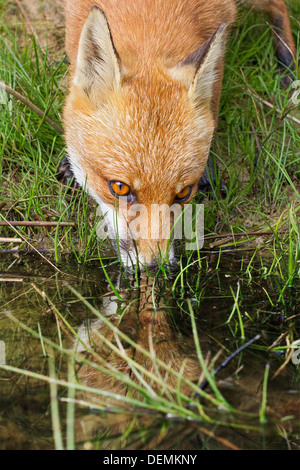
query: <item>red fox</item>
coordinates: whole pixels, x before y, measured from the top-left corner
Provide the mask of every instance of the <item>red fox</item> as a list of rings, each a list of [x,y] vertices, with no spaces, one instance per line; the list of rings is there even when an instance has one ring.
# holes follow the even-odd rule
[[[77,183],[85,188],[100,206],[111,238],[119,237],[119,243],[114,242],[124,263],[152,266],[161,256],[169,263],[174,259],[174,250],[168,249],[169,240],[161,235],[161,225],[166,224],[169,209],[174,204],[182,206],[193,200],[206,167],[211,144],[217,123],[224,62],[224,53],[229,29],[235,20],[238,0],[66,0],[66,48],[70,61],[70,84],[64,112],[65,137],[67,146],[67,158],[61,167],[74,174]],[[295,60],[295,49],[287,11],[284,0],[250,0],[244,3],[267,14],[273,29],[277,56],[283,65],[293,68]],[[155,223],[157,236],[153,237],[149,227],[151,205],[159,205],[161,210]],[[133,238],[128,227],[138,216],[140,225],[146,228],[140,237]],[[174,217],[169,218],[169,234],[174,223]],[[138,212],[129,211],[138,204]]]

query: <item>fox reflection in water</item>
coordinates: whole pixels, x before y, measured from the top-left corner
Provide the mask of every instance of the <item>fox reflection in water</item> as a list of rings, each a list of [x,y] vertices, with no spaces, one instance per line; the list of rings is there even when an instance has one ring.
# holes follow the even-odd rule
[[[119,331],[123,333],[135,343],[137,347],[131,345],[119,336],[119,347],[126,351],[126,355],[147,370],[157,374],[154,358],[157,358],[179,373],[184,362],[184,376],[195,382],[199,379],[201,371],[195,348],[189,317],[183,318],[183,314],[179,312],[177,306],[166,301],[166,296],[156,295],[153,302],[152,284],[141,282],[138,291],[133,291],[134,298],[126,302],[128,307],[121,305],[119,299],[103,298],[103,306],[100,313],[110,320],[111,324],[118,327]],[[118,354],[113,352],[102,338],[103,336],[113,344],[117,346],[115,333],[100,318],[91,323],[88,327],[82,326],[78,333],[83,342],[93,347],[99,355],[109,363],[124,372],[130,372],[127,360],[121,358]],[[92,386],[105,390],[113,390],[117,393],[128,393],[127,386],[87,366],[83,365],[80,370],[79,375],[82,381],[87,382]],[[167,382],[176,389],[177,383],[176,376],[170,375]],[[152,353],[153,357],[147,357],[139,350],[139,346]],[[160,368],[159,372],[163,378],[166,374],[166,371]],[[154,382],[152,386],[155,392],[159,393],[157,386]],[[82,353],[85,349],[79,345],[77,351]],[[135,391],[131,389],[131,394],[135,396]],[[138,381],[132,373],[131,378]]]
[[[100,310],[102,317],[80,327],[78,333],[80,339],[75,346],[76,352],[81,356],[101,365],[101,370],[83,363],[78,364],[77,377],[83,385],[107,392],[107,397],[100,397],[95,394],[84,394],[80,397],[96,406],[99,402],[106,407],[114,406],[124,409],[124,413],[91,413],[77,420],[76,431],[77,443],[95,439],[100,441],[102,449],[138,448],[141,443],[140,436],[135,432],[142,431],[146,440],[145,449],[164,448],[175,450],[190,450],[201,449],[203,440],[209,436],[213,442],[212,448],[244,448],[246,439],[246,448],[260,448],[266,436],[259,435],[259,411],[262,400],[262,381],[267,357],[258,358],[250,355],[246,360],[247,371],[242,380],[236,375],[236,363],[229,366],[220,376],[223,380],[218,380],[218,386],[224,396],[232,406],[240,411],[254,413],[254,421],[242,423],[257,428],[254,434],[247,432],[245,436],[225,427],[218,429],[218,435],[195,423],[186,421],[169,424],[167,436],[161,432],[163,418],[157,418],[158,414],[132,413],[132,405],[126,403],[125,397],[143,400],[140,390],[177,403],[179,393],[187,397],[195,396],[195,389],[191,384],[203,383],[204,377],[197,355],[190,316],[179,308],[170,292],[166,290],[164,282],[145,277],[141,279],[138,288],[130,290],[118,290],[125,302],[113,297],[102,297],[103,304]],[[271,448],[274,436],[279,437],[276,428],[276,419],[289,416],[280,427],[286,432],[293,432],[295,417],[299,419],[299,398],[287,394],[284,371],[277,381],[274,381],[268,390],[268,405],[267,414],[270,418],[268,431]],[[224,342],[224,328],[219,338],[216,330],[212,338],[209,332],[209,320],[217,314],[211,316],[206,303],[206,308],[201,315],[207,323],[204,329],[201,317],[198,327],[198,337],[203,355],[208,360],[214,357]],[[215,416],[218,421],[232,419],[227,415],[222,416],[211,406],[211,417]],[[122,378],[115,378],[112,370],[124,374]],[[134,343],[117,334],[115,327]],[[122,436],[130,426],[131,431],[126,438]],[[131,385],[124,382],[124,375],[130,379]],[[87,349],[93,349],[98,357],[90,353]],[[182,404],[188,407],[188,397]],[[126,408],[131,409],[131,413],[125,413]],[[224,360],[224,354],[218,363]],[[149,430],[147,437],[144,430]],[[274,417],[274,425],[270,424]],[[210,406],[206,400],[205,405]],[[229,376],[229,380],[223,379]]]
[[[111,367],[129,376],[132,381],[140,385],[141,379],[150,386],[154,393],[167,399],[171,388],[173,395],[177,390],[188,397],[195,392],[186,382],[178,380],[178,374],[182,374],[188,380],[196,383],[204,379],[197,355],[189,315],[183,313],[172,299],[170,293],[154,293],[164,289],[164,279],[159,282],[157,278],[153,287],[153,279],[144,277],[140,280],[138,289],[121,292],[124,297],[124,304],[116,298],[104,297],[101,312],[110,322],[135,343],[135,345],[130,344],[122,337],[118,336],[99,318],[79,328],[78,335],[82,342],[92,348],[101,358],[105,363],[106,373],[84,364],[80,365],[77,376],[82,384],[122,396],[128,396],[134,398],[142,398],[134,386],[128,386],[124,381],[113,378],[109,373]],[[121,433],[125,430],[131,419],[125,415],[116,417],[111,416],[103,418],[94,416],[90,420],[86,417],[84,424],[85,432],[92,422],[94,431],[98,431],[96,423],[106,425],[109,420],[111,433]],[[127,359],[122,357],[110,347],[108,341],[146,371],[160,379],[156,381],[138,369],[136,374]],[[79,341],[76,346],[77,352],[96,362],[95,357],[90,356]],[[106,398],[106,405],[114,405],[118,407],[126,407],[125,401]],[[153,418],[146,415],[139,422],[139,427],[144,427],[149,420],[153,422]],[[168,368],[172,368],[175,373],[169,373],[166,368],[157,363],[163,362]],[[89,400],[99,400],[96,395],[92,398],[89,394]],[[151,352],[148,356],[141,349]],[[112,429],[111,423],[116,422]],[[201,343],[202,349],[205,344]]]

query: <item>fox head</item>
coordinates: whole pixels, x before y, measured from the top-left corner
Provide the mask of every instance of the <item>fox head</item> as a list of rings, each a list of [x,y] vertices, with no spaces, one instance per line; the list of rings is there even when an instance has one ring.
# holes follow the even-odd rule
[[[226,25],[221,25],[212,37],[179,63],[167,68],[164,61],[157,56],[137,57],[135,64],[128,65],[123,62],[115,48],[106,17],[101,9],[93,6],[84,24],[79,41],[77,60],[64,112],[66,144],[72,170],[78,183],[84,187],[100,206],[111,238],[119,240],[118,246],[120,255],[125,264],[152,265],[162,256],[166,262],[171,262],[175,252],[169,248],[169,238],[175,218],[174,214],[170,216],[170,209],[174,204],[179,208],[191,201],[197,192],[198,183],[205,169],[215,125],[211,109],[214,87],[224,51]],[[137,228],[137,218],[140,236],[133,236],[132,231]],[[152,206],[161,209],[153,216]]]

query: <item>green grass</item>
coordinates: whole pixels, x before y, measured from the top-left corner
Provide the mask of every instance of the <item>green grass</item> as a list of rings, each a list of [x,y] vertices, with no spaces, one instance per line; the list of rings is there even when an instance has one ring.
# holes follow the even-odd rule
[[[237,348],[260,330],[265,333],[264,344],[252,345],[250,351],[262,354],[266,364],[270,344],[283,333],[276,323],[279,316],[285,327],[285,343],[276,343],[270,350],[279,354],[271,360],[281,367],[294,342],[299,338],[295,324],[289,318],[297,314],[300,267],[300,154],[299,125],[290,116],[300,119],[300,107],[291,103],[291,94],[280,87],[271,33],[262,17],[241,11],[240,19],[229,40],[217,138],[212,147],[218,169],[217,190],[222,181],[227,187],[226,199],[196,198],[205,204],[205,236],[232,234],[231,238],[208,238],[203,249],[190,253],[180,251],[178,272],[171,274],[161,262],[159,273],[146,272],[152,283],[149,293],[154,313],[160,312],[160,299],[172,300],[173,304],[167,311],[180,313],[179,320],[172,320],[176,331],[191,330],[197,359],[203,374],[195,381],[185,378],[185,361],[178,371],[153,354],[153,345],[140,345],[121,329],[123,318],[132,315],[135,320],[140,307],[142,283],[136,274],[131,278],[119,273],[118,262],[106,243],[96,239],[97,207],[83,191],[64,187],[56,178],[57,167],[65,151],[62,135],[28,106],[11,95],[1,94],[0,147],[0,220],[53,221],[75,222],[76,226],[50,229],[0,227],[0,237],[22,237],[21,248],[47,250],[43,255],[58,267],[51,295],[35,284],[21,295],[29,312],[34,306],[39,313],[46,307],[55,315],[56,334],[49,339],[42,317],[35,325],[9,313],[8,317],[16,327],[37,340],[41,358],[48,354],[47,370],[22,366],[23,359],[16,365],[1,365],[9,373],[17,372],[33,380],[46,381],[50,389],[53,436],[56,448],[75,448],[74,429],[79,405],[112,413],[128,413],[132,418],[120,439],[124,443],[129,435],[134,439],[134,421],[152,413],[159,424],[136,434],[136,439],[149,443],[159,427],[162,436],[173,422],[225,427],[256,432],[268,419],[268,393],[272,383],[269,367],[263,368],[261,400],[255,414],[239,409],[223,393],[213,372],[220,361],[217,351],[213,358],[203,354],[206,336],[229,356],[234,348],[217,335],[221,328],[226,328],[227,335]],[[63,54],[58,60],[46,50],[41,50],[34,37],[29,37],[21,23],[11,24],[9,10],[13,3],[0,0],[2,19],[0,23],[0,79],[27,99],[60,126],[67,81],[67,65]],[[79,338],[72,308],[77,302],[89,318],[100,319],[106,327],[106,333],[98,332],[97,340],[128,366],[130,374],[105,360],[95,345],[86,344]],[[117,322],[107,318],[98,307],[92,289],[82,292],[85,265],[88,269],[97,262],[97,272],[90,282],[103,287],[100,297],[111,291],[119,302]],[[120,394],[82,384],[76,374],[84,365],[126,385],[128,393],[120,399]],[[223,323],[205,329],[214,300],[227,308]],[[298,50],[300,50],[299,1],[293,0],[291,4],[292,26]],[[82,267],[79,281],[73,272],[64,277],[66,253],[71,253]],[[77,354],[65,341],[65,331],[89,351],[86,356]],[[61,398],[67,402],[67,425],[61,421]],[[250,311],[245,305],[252,296],[263,303]],[[130,356],[124,344],[141,353],[142,362]],[[235,267],[231,266],[225,254],[229,251],[235,255]],[[91,444],[94,449],[105,441],[106,435]],[[201,390],[203,380],[208,380],[210,391]],[[0,243],[1,250],[11,249],[14,244]],[[234,378],[242,359],[240,354],[235,370],[230,372]],[[76,398],[79,392],[89,396],[85,400]],[[15,306],[17,297],[12,297],[8,308]],[[116,283],[115,269],[121,276]],[[60,289],[67,289],[69,294],[61,294]],[[115,405],[107,406],[110,399]]]
[[[277,242],[281,257],[285,246],[289,247],[289,273],[296,272],[299,258],[299,234],[297,221],[300,205],[299,187],[300,166],[299,143],[299,125],[287,113],[299,119],[299,106],[291,104],[291,94],[280,87],[277,64],[274,54],[271,33],[263,18],[250,12],[241,11],[239,23],[232,33],[228,48],[217,138],[213,146],[215,160],[219,168],[217,181],[226,183],[227,195],[225,200],[205,200],[205,235],[287,229],[287,235],[278,235]],[[1,215],[8,220],[72,221],[76,223],[76,228],[43,229],[39,228],[17,228],[19,232],[36,247],[54,250],[56,263],[63,252],[73,252],[81,263],[97,257],[105,251],[106,245],[98,242],[95,231],[97,217],[95,204],[81,191],[68,191],[56,179],[56,169],[64,153],[64,142],[62,136],[26,105],[2,91],[1,119],[0,128],[2,144],[0,151],[1,179],[0,189]],[[0,66],[0,79],[25,97],[60,126],[67,81],[67,66],[64,55],[57,61],[52,60],[52,55],[39,48],[34,36],[29,37],[20,23],[8,26],[9,10],[7,3],[2,1],[0,5],[2,12]],[[299,18],[299,4],[295,0],[291,3],[292,25],[296,43],[299,50],[299,24],[295,18]],[[10,228],[1,228],[1,236],[20,236]],[[270,102],[273,108],[266,107],[260,100]]]

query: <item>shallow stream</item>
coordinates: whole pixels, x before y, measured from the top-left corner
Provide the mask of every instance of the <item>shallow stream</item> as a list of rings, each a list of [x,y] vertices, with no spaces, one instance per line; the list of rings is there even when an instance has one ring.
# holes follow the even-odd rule
[[[145,276],[139,279],[124,275],[116,263],[108,266],[105,274],[98,260],[81,266],[71,257],[66,257],[57,272],[39,256],[11,255],[2,254],[0,260],[0,363],[20,370],[0,370],[0,449],[53,449],[58,444],[54,437],[49,383],[38,376],[25,375],[26,371],[49,377],[49,355],[53,354],[46,340],[51,340],[58,346],[54,353],[56,379],[71,380],[67,373],[67,356],[63,351],[74,351],[84,360],[76,362],[73,380],[84,386],[73,396],[63,382],[58,385],[57,397],[63,442],[67,447],[65,435],[73,436],[74,447],[88,449],[299,449],[300,445],[300,385],[297,349],[292,359],[287,337],[297,341],[300,337],[299,321],[300,305],[299,285],[285,290],[282,302],[277,302],[281,282],[279,276],[262,277],[259,261],[256,268],[247,273],[247,256],[224,254],[216,270],[217,257],[203,258],[205,270],[195,263],[179,275],[175,272],[168,279],[158,276]],[[210,397],[217,398],[217,403],[204,396],[198,396],[195,387],[205,382],[197,342],[209,370],[214,370],[242,345],[259,334],[260,338],[241,352],[215,375],[219,397],[209,384],[203,389]],[[74,424],[66,419],[75,398]],[[83,387],[91,387],[101,391],[101,395],[93,394]],[[116,327],[122,333],[119,337],[111,326]],[[127,385],[118,372],[129,378]]]

